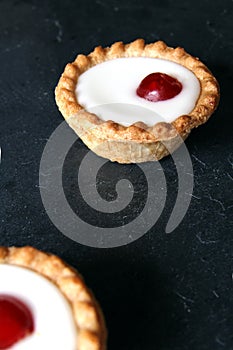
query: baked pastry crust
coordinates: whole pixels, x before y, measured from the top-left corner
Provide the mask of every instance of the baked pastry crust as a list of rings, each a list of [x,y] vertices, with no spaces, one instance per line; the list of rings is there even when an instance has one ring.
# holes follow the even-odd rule
[[[57,256],[42,252],[32,247],[27,246],[19,248],[15,247],[0,247],[0,264],[8,264],[15,265],[27,268],[36,272],[47,278],[57,286],[71,305],[72,310],[77,329],[77,350],[106,350],[106,329],[103,315],[101,310],[91,291],[86,286],[82,278],[78,272],[66,264]]]
[[[206,122],[217,107],[219,100],[219,87],[216,79],[205,65],[197,58],[190,55],[182,47],[172,48],[167,46],[164,42],[160,41],[145,45],[144,39],[138,39],[133,42],[125,45],[121,42],[114,43],[111,47],[103,48],[100,46],[96,47],[93,52],[88,55],[78,55],[74,62],[67,64],[55,90],[56,103],[67,122],[87,145],[91,149],[96,153],[113,161],[124,163],[139,162],[151,160],[158,160],[177,148],[180,144],[189,134],[192,129]],[[139,122],[126,127],[112,121],[103,121],[97,115],[86,112],[83,106],[79,104],[75,91],[78,79],[80,75],[90,68],[105,61],[122,57],[148,57],[165,59],[178,63],[193,72],[199,81],[200,85],[200,95],[193,110],[187,115],[182,115],[177,118],[171,123],[160,122],[151,127],[141,122]]]

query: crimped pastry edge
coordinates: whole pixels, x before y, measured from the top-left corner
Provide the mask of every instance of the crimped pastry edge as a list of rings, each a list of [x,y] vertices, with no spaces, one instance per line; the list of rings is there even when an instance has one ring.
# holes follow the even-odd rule
[[[169,153],[164,145],[164,141],[176,138],[179,134],[182,139],[185,139],[192,129],[206,122],[217,107],[219,100],[219,89],[218,82],[206,66],[197,58],[190,55],[182,47],[172,48],[167,46],[164,42],[160,41],[145,45],[144,39],[138,39],[125,45],[121,42],[117,42],[106,48],[99,46],[95,48],[93,52],[88,55],[78,55],[74,62],[67,64],[55,90],[55,98],[59,109],[69,124],[87,145],[98,154],[96,151],[96,145],[101,145],[106,144],[104,153],[108,154],[108,148],[110,153],[104,157],[123,162],[131,162],[130,158],[135,158],[135,155],[126,154],[128,161],[114,156],[114,150],[109,149],[109,142],[114,142],[114,147],[118,147],[121,143],[130,141],[138,144],[136,153],[143,155],[135,161],[142,161],[160,159]],[[171,123],[158,123],[151,127],[141,122],[136,123],[126,127],[112,121],[103,121],[97,115],[86,112],[82,105],[78,102],[75,91],[78,78],[81,74],[90,68],[102,62],[122,57],[148,57],[166,59],[182,65],[192,71],[198,79],[200,84],[200,94],[194,109],[187,115],[183,115],[177,118]],[[146,147],[150,144],[152,155],[144,157],[142,148]],[[130,146],[125,152],[130,152]],[[161,151],[157,154],[156,149]]]
[[[74,269],[68,265],[56,255],[46,253],[29,246],[21,247],[6,247],[0,246],[0,264],[9,264],[24,267],[42,275],[56,285],[70,304],[72,309],[77,330],[77,350],[106,350],[106,337],[107,333],[104,318],[100,307],[91,291],[87,288],[81,275]]]

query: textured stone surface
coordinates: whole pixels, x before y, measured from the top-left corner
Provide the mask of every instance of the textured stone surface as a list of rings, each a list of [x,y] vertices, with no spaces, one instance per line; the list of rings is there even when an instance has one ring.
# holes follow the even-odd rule
[[[78,268],[94,291],[104,310],[109,331],[109,350],[143,350],[204,350],[233,349],[233,316],[232,211],[233,158],[232,125],[232,91],[233,71],[232,64],[233,46],[232,17],[233,4],[230,0],[202,1],[113,1],[23,1],[2,0],[0,4],[1,121],[0,144],[2,150],[0,194],[0,245],[29,245],[58,254],[69,263]],[[66,63],[73,60],[77,53],[88,53],[97,45],[105,46],[119,40],[128,42],[142,36],[148,43],[160,39],[172,46],[181,46],[207,64],[219,81],[221,89],[221,101],[218,109],[208,123],[193,132],[186,143],[193,163],[195,186],[190,207],[182,223],[170,234],[165,234],[165,227],[175,202],[177,190],[177,174],[171,158],[164,159],[161,163],[167,182],[168,191],[166,205],[160,219],[146,235],[129,245],[112,249],[99,249],[87,247],[72,241],[59,232],[49,219],[42,204],[39,188],[39,168],[41,156],[47,140],[53,131],[63,120],[55,105],[53,90]],[[141,211],[145,201],[146,183],[136,166],[120,166],[116,164],[106,164],[98,176],[99,190],[104,199],[115,199],[113,182],[120,178],[129,176],[136,188],[133,204],[120,215],[100,214],[88,209],[78,193],[76,199],[72,189],[76,189],[75,175],[69,177],[69,171],[64,182],[70,202],[75,209],[77,204],[83,218],[89,222],[102,227],[126,223]],[[72,156],[72,151],[67,159],[68,166],[78,165],[82,156],[87,152],[86,148],[79,140],[75,146],[79,151]]]

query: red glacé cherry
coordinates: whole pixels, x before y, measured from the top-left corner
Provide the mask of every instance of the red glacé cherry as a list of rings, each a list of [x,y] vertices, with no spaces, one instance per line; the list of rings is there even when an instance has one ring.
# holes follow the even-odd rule
[[[14,345],[18,341],[33,332],[34,328],[34,324],[32,314],[28,307],[24,303],[18,299],[12,296],[6,295],[0,295],[0,349],[6,349]]]
[[[170,99],[174,97],[180,93],[182,89],[182,84],[176,79],[164,73],[158,73],[154,73],[150,74],[143,79],[136,91],[138,96],[143,98],[152,102],[164,101]]]

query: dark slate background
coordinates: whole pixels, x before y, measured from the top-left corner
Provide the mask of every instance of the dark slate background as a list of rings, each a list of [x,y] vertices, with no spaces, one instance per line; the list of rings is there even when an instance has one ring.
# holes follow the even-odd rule
[[[81,272],[99,300],[104,311],[109,332],[109,349],[159,350],[212,350],[233,349],[232,212],[233,157],[232,142],[233,27],[233,2],[229,0],[177,1],[167,0],[133,1],[95,0],[42,1],[0,0],[0,9],[1,124],[0,133],[0,145],[2,149],[1,174],[0,245],[29,245],[57,254]],[[148,43],[161,39],[171,46],[181,46],[207,64],[219,81],[221,89],[221,102],[218,109],[208,123],[193,132],[186,143],[193,162],[195,187],[190,207],[183,221],[173,233],[165,235],[165,228],[176,198],[177,184],[176,172],[171,157],[161,162],[168,184],[168,195],[166,205],[160,219],[146,235],[129,245],[111,249],[92,248],[75,243],[58,231],[49,219],[42,204],[38,180],[40,159],[47,140],[53,131],[63,120],[54,102],[54,89],[65,64],[73,60],[78,52],[87,54],[97,45],[107,46],[118,40],[128,42],[142,36]],[[120,171],[127,172],[135,165],[123,166],[110,163],[103,171],[100,193],[107,198],[114,198],[114,189],[109,187],[108,177]],[[77,145],[81,155],[87,148],[79,141]],[[136,206],[143,202],[143,194],[138,199]],[[105,220],[102,215],[99,224],[104,227]],[[86,221],[91,220],[87,212]],[[79,151],[75,155],[79,160]]]

